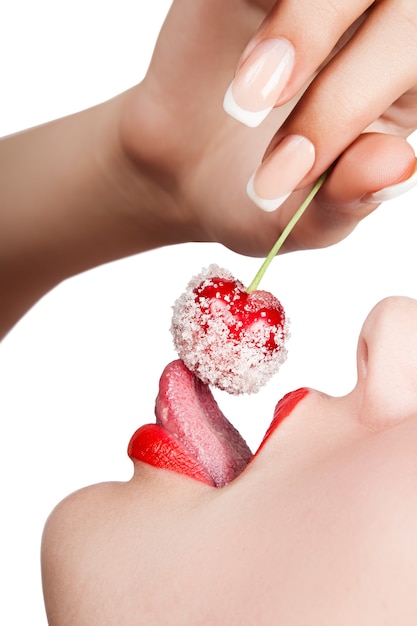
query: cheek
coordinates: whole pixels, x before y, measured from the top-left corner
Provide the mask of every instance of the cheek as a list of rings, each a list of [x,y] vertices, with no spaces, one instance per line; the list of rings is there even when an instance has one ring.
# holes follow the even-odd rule
[[[328,492],[333,494],[333,502],[329,497],[327,509],[329,518],[334,522],[328,526],[339,536],[341,551],[345,554],[346,563],[351,563],[354,569],[362,569],[376,585],[385,585],[388,593],[397,586],[408,585],[407,577],[410,573],[410,560],[414,563],[412,576],[415,577],[417,562],[416,536],[417,498],[417,419],[413,418],[393,429],[373,434],[356,444],[338,459],[333,468],[333,477],[328,480]],[[392,575],[392,571],[403,572],[398,578]]]
[[[364,616],[367,609],[376,610],[383,597],[388,608],[399,607],[404,590],[414,585],[417,568],[416,529],[415,520],[417,516],[417,457],[416,452],[417,428],[407,423],[399,428],[370,436],[340,450],[325,462],[310,468],[303,483],[295,486],[286,503],[281,502],[281,509],[287,508],[289,514],[275,526],[276,542],[281,541],[281,552],[275,557],[281,571],[297,580],[297,590],[308,606],[318,606],[320,599],[326,605],[330,597],[338,605],[339,615],[350,615],[352,595]],[[369,623],[384,623],[375,618],[365,619]],[[357,623],[362,620],[358,615],[348,623]],[[295,591],[291,585],[285,598]],[[272,550],[275,543],[271,541],[268,550]],[[414,591],[409,599],[415,601]]]

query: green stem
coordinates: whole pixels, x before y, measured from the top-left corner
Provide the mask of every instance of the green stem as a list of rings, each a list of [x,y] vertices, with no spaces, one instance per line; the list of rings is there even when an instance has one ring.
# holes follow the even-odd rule
[[[247,289],[247,293],[254,291],[258,288],[260,282],[269,266],[279,251],[294,227],[301,217],[310,203],[325,181],[331,169],[328,169],[321,175],[305,199],[299,207],[283,231],[271,250],[261,266],[255,277]]]

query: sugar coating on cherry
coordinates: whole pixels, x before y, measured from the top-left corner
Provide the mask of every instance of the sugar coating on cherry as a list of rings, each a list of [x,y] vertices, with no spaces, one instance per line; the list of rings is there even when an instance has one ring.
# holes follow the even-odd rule
[[[171,329],[177,353],[187,367],[205,383],[215,386],[232,394],[255,393],[277,372],[287,357],[285,343],[289,335],[289,323],[281,304],[270,292],[259,290],[248,293],[242,283],[234,278],[230,271],[213,264],[191,279],[186,290],[174,303]]]

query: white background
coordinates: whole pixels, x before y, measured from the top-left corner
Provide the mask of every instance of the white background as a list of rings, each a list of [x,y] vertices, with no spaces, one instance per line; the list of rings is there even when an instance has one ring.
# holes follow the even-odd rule
[[[171,305],[194,273],[213,261],[228,268],[246,284],[258,270],[259,260],[243,258],[214,244],[190,244],[148,253],[108,265],[66,281],[37,304],[0,345],[0,470],[2,479],[0,525],[0,625],[45,625],[39,567],[39,546],[44,521],[55,504],[73,490],[98,481],[129,479],[132,467],[125,451],[130,437],[139,425],[152,420],[158,379],[164,366],[175,357],[169,332]],[[289,347],[289,359],[279,375],[257,396],[234,398],[221,393],[215,395],[226,413],[255,449],[268,425],[276,402],[285,392],[304,384],[334,395],[346,394],[356,384],[355,345],[362,322],[373,305],[387,295],[401,294],[417,297],[415,232],[417,191],[384,205],[345,241],[327,250],[292,254],[277,258],[262,284],[281,300],[292,322],[292,337]],[[45,0],[2,0],[0,7],[0,136],[80,110],[113,96],[139,81],[145,72],[157,34],[170,2],[146,3],[140,0],[74,0],[70,3]]]

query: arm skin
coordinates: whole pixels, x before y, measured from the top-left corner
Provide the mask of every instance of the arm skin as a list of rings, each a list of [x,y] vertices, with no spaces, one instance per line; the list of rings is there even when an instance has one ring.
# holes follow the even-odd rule
[[[125,102],[130,96],[128,92],[110,101],[88,110],[6,138],[0,142],[0,299],[1,305],[0,336],[4,336],[14,323],[42,296],[61,281],[77,273],[109,261],[154,248],[192,239],[193,229],[181,220],[172,199],[136,168],[122,149],[118,127]]]

